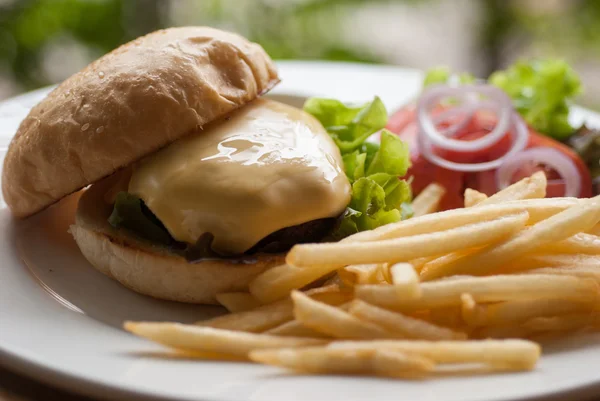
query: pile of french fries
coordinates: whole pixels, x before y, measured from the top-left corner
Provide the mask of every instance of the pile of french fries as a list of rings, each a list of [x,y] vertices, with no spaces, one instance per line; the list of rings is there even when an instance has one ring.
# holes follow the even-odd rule
[[[471,372],[474,367],[488,371],[533,370],[542,349],[534,340],[541,336],[564,335],[583,330],[593,330],[599,326],[600,239],[597,226],[600,220],[600,199],[545,198],[546,180],[544,173],[537,173],[489,197],[474,190],[465,191],[465,208],[436,213],[444,189],[434,183],[414,200],[415,217],[351,236],[337,243],[295,245],[287,255],[286,264],[261,273],[249,286],[248,292],[220,294],[217,300],[232,313],[192,325],[172,323],[126,322],[125,329],[198,358],[241,359],[312,373],[360,374],[404,378],[417,378],[435,375],[448,369]]]

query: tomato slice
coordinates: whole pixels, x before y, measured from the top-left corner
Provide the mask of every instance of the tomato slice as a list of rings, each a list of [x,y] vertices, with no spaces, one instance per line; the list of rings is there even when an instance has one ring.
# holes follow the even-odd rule
[[[442,200],[440,208],[444,210],[463,206],[463,196],[465,188],[473,188],[488,195],[497,193],[496,170],[491,170],[473,173],[466,173],[445,169],[430,162],[420,154],[417,141],[418,130],[416,122],[416,112],[414,104],[410,104],[396,111],[390,118],[386,128],[401,137],[410,146],[412,166],[406,175],[412,178],[413,193],[417,194],[432,182],[436,182],[446,187],[446,194]],[[580,197],[592,197],[592,181],[590,172],[577,153],[567,146],[535,131],[530,128],[527,148],[544,146],[556,149],[569,157],[575,164],[579,172],[581,183],[581,190]],[[492,146],[477,151],[467,152],[456,152],[438,149],[434,151],[449,160],[464,163],[475,163],[493,160],[503,156],[510,149],[511,138],[508,132],[500,141]],[[474,115],[461,131],[454,138],[465,140],[475,140],[488,133],[495,125],[495,116],[488,114],[479,113]],[[548,177],[547,197],[564,196],[565,185],[553,171],[545,171]],[[522,178],[516,175],[514,181]],[[530,171],[524,175],[529,175],[534,171]]]
[[[386,129],[399,135],[409,145],[412,166],[407,173],[407,177],[412,177],[412,189],[414,194],[418,194],[428,185],[433,182],[437,182],[445,187],[446,193],[441,202],[440,207],[443,210],[463,207],[463,187],[464,173],[453,171],[447,169],[441,168],[430,162],[420,154],[417,142],[418,129],[416,124],[415,115],[415,109],[414,105],[409,105],[395,112],[390,118]]]
[[[416,104],[410,103],[403,107],[398,110],[389,117],[386,128],[392,132],[397,134],[401,132],[410,124],[415,123]]]

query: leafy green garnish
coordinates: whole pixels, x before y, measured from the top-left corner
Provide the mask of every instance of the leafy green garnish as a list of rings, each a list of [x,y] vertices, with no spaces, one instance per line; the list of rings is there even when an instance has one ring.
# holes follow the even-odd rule
[[[409,153],[409,146],[397,136],[386,130],[382,130],[381,136],[380,147],[374,154],[367,166],[367,176],[379,173],[384,173],[395,176],[404,176],[410,166]]]
[[[338,224],[336,228],[329,235],[324,238],[325,242],[336,242],[342,239],[358,232],[359,231],[356,220],[362,215],[362,213],[349,207],[347,207]]]
[[[449,67],[443,66],[435,67],[428,70],[425,75],[423,82],[423,86],[425,87],[437,84],[444,84],[448,82],[452,73]]]
[[[518,111],[531,126],[538,131],[558,139],[563,139],[573,134],[575,128],[568,123],[569,102],[573,97],[581,92],[581,82],[574,70],[563,60],[548,59],[529,62],[520,61],[503,71],[498,71],[492,74],[489,79],[490,83],[504,90],[512,99],[515,107]]]
[[[409,217],[413,214],[408,205],[412,197],[409,183],[399,178],[405,175],[410,165],[409,150],[407,145],[395,135],[384,129],[387,122],[387,112],[380,99],[376,96],[373,101],[359,107],[348,105],[333,99],[310,98],[305,104],[304,110],[316,117],[324,126],[341,151],[346,174],[352,186],[352,195],[350,203],[335,233],[331,234],[333,238],[340,239],[357,232],[371,229]],[[365,142],[368,137],[381,130],[381,144]]]
[[[327,130],[343,154],[344,153],[351,152],[359,148],[369,136],[381,129],[387,124],[387,112],[383,103],[377,96],[373,101],[362,106],[350,106],[336,100],[329,99],[313,98],[308,99],[304,106],[304,110],[316,117]]]
[[[172,238],[166,229],[162,224],[143,203],[141,199],[134,195],[124,192],[119,192],[116,197],[115,203],[113,209],[108,221],[114,228],[125,228],[150,241],[166,245],[172,243]]]
[[[453,74],[449,68],[445,66],[441,66],[439,67],[435,67],[427,71],[427,72],[424,78],[423,85],[425,87],[437,84],[446,84],[450,83],[461,84],[467,84],[475,82],[475,78],[472,74],[464,72],[459,74]]]
[[[308,98],[303,107],[305,111],[311,114],[319,120],[324,127],[328,127],[341,126],[349,124],[363,108],[363,106],[354,106],[345,104],[337,100],[322,98]]]

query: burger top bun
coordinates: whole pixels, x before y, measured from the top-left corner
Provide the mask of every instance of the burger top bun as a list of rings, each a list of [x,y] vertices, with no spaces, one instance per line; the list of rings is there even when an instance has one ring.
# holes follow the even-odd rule
[[[98,180],[186,135],[199,129],[205,124],[253,100],[273,87],[279,80],[273,62],[261,47],[238,35],[207,27],[184,27],[157,31],[126,44],[99,59],[61,84],[33,109],[21,124],[9,147],[4,163],[2,189],[5,200],[15,217],[25,217],[34,214],[64,197]]]

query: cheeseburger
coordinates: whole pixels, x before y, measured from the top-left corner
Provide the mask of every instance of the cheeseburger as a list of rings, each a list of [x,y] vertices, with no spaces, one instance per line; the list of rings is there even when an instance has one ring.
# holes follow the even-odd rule
[[[138,292],[162,299],[194,303],[215,303],[215,294],[246,289],[249,281],[262,271],[283,262],[283,253],[296,243],[321,241],[329,235],[350,202],[351,188],[338,147],[316,117],[296,108],[261,97],[280,81],[272,61],[260,46],[232,33],[204,27],[166,29],[138,39],[111,52],[62,83],[31,111],[19,128],[9,148],[4,165],[2,187],[5,199],[14,215],[23,219],[86,187],[80,199],[71,233],[83,254],[96,269]]]

